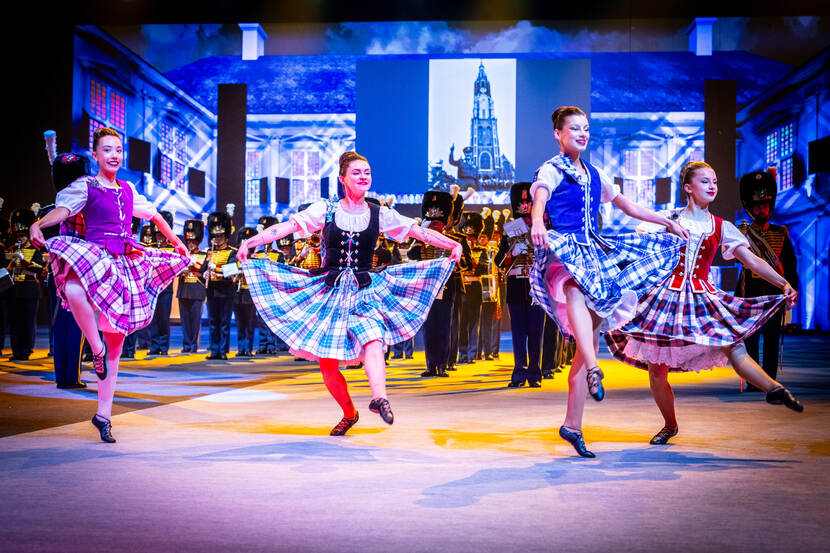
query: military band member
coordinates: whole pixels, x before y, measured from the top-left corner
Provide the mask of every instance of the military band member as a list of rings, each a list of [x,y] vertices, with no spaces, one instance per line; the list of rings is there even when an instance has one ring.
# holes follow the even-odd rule
[[[259,337],[259,344],[255,354],[259,355],[274,354],[278,349],[278,342],[282,342],[271,330],[257,312],[255,316]],[[267,259],[276,262],[287,263],[292,257],[290,250],[293,243],[293,235],[289,235],[279,240],[288,243],[288,255],[284,255],[279,248],[279,243],[276,249],[273,248],[273,242],[266,244],[264,248],[255,252],[251,257],[253,259]],[[259,218],[257,228],[259,232],[271,226],[280,222],[278,218],[266,215]],[[283,343],[279,346],[285,346],[281,351],[287,351],[287,346]]]
[[[7,269],[11,274],[13,282],[9,316],[10,322],[12,355],[9,360],[28,360],[33,351],[36,328],[36,318],[40,292],[40,285],[45,276],[45,267],[42,253],[32,245],[29,239],[29,229],[35,221],[35,213],[30,209],[17,209],[12,213],[10,220],[13,244],[7,252]]]
[[[744,175],[740,181],[741,201],[746,212],[753,220],[751,224],[744,222],[737,227],[748,239],[752,253],[764,260],[789,282],[794,289],[798,292],[799,284],[795,251],[786,226],[773,224],[769,222],[774,210],[777,191],[776,179],[768,172],[755,171]],[[779,364],[781,330],[786,312],[782,309],[761,326],[757,332],[745,339],[747,353],[761,365],[763,369],[772,379],[776,381]],[[748,269],[743,268],[740,274],[736,295],[742,297],[754,297],[780,294],[778,289]],[[759,355],[759,343],[763,335],[763,359]],[[748,385],[746,390],[758,390],[754,386]]]
[[[62,389],[81,389],[87,387],[81,380],[81,352],[84,338],[80,328],[69,310],[64,309],[58,296],[54,277],[50,265],[47,280],[47,288],[50,300],[50,312],[52,323],[52,347],[56,387]],[[90,164],[88,158],[81,155],[62,153],[55,156],[52,166],[52,178],[55,189],[58,193],[77,179],[90,174]],[[48,238],[58,234],[85,238],[85,223],[83,215],[79,213],[63,221],[58,228],[48,226],[43,235]],[[55,208],[54,204],[41,210],[38,215],[42,217]],[[43,258],[47,263],[47,254]]]
[[[213,360],[226,360],[229,349],[230,333],[230,327],[236,286],[231,279],[225,277],[223,269],[225,265],[236,266],[236,249],[231,247],[228,242],[232,233],[232,224],[230,216],[224,212],[214,212],[209,215],[207,223],[210,243],[208,262],[204,267],[204,273],[207,280],[207,303],[210,326],[210,353],[207,358]]]
[[[472,263],[462,270],[462,277],[465,290],[461,307],[461,312],[458,343],[459,347],[459,353],[458,364],[469,364],[475,361],[478,345],[479,329],[482,301],[482,285],[481,278],[487,271],[487,249],[479,244],[478,236],[483,232],[483,219],[480,213],[464,212],[458,227],[463,235],[470,250]]]
[[[421,373],[421,377],[446,377],[450,353],[451,324],[453,303],[456,290],[454,279],[450,278],[433,302],[423,326],[426,364],[426,370]],[[442,233],[447,230],[453,207],[453,198],[449,193],[441,191],[429,191],[424,194],[422,204],[422,221],[421,226]],[[417,243],[408,250],[407,257],[412,260],[428,260],[446,256],[446,250],[426,244]]]
[[[135,349],[149,349],[151,346],[150,324],[129,335],[132,336],[130,349],[134,357]],[[153,231],[153,227],[150,223],[141,227],[139,239],[144,246],[150,247],[154,247],[155,243],[155,236]],[[84,357],[84,361],[92,361],[92,356],[87,342],[85,345],[85,351],[89,354]]]
[[[508,387],[519,387],[527,384],[532,387],[540,387],[542,376],[540,366],[540,355],[545,314],[541,307],[532,304],[530,294],[529,272],[534,262],[534,250],[530,235],[531,207],[530,183],[523,182],[512,185],[510,192],[513,220],[504,224],[504,230],[496,260],[497,264],[503,267],[507,275],[506,294],[506,302],[510,313],[512,341],[514,354],[514,369]]]
[[[170,320],[173,296],[173,283],[171,282],[158,296],[153,318],[148,328],[150,340],[150,348],[149,355],[168,355],[170,343]],[[153,235],[154,247],[159,250],[171,252],[175,251],[173,246],[155,224],[151,222],[151,231]],[[158,211],[168,225],[172,228],[174,221],[174,215],[169,211]]]
[[[232,277],[236,287],[236,293],[234,297],[234,310],[236,318],[237,332],[237,357],[251,357],[252,353],[256,323],[256,311],[244,274],[240,272]],[[253,237],[258,233],[257,229],[252,227],[246,227],[239,230],[238,243]],[[252,251],[248,251],[250,258]]]
[[[468,270],[472,265],[472,261],[469,246],[463,235],[455,231],[463,213],[465,201],[471,197],[474,191],[471,187],[464,193],[460,193],[460,187],[453,185],[449,188],[452,196],[452,211],[444,234],[453,240],[462,244],[463,252],[461,258],[455,267],[449,281],[455,287],[451,316],[450,339],[450,349],[447,368],[448,371],[455,371],[459,355],[459,343],[461,312],[464,301],[465,287],[462,276],[462,271]]]
[[[492,241],[495,227],[495,221],[489,209],[485,207],[486,215],[482,212],[484,223],[484,231],[478,236],[479,245],[486,250],[486,271],[481,273],[482,293],[481,316],[480,322],[478,346],[476,354],[476,359],[492,360],[495,352],[495,345],[496,335],[493,327],[498,324],[497,315],[500,320],[501,316],[498,312],[499,296],[499,283],[498,269],[494,261],[498,248],[498,243]]]
[[[182,330],[182,353],[194,353],[198,351],[202,311],[207,292],[206,283],[203,277],[203,267],[206,261],[206,252],[200,249],[200,245],[204,237],[204,222],[199,219],[187,219],[184,224],[183,231],[185,244],[189,252],[191,263],[187,271],[180,276],[177,290],[177,294]]]

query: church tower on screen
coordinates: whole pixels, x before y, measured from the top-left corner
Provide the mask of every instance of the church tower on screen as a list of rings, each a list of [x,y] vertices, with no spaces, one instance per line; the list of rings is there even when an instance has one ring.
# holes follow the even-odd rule
[[[497,123],[491,91],[490,83],[485,72],[483,61],[479,67],[479,72],[474,84],[474,95],[470,142],[474,163],[477,167],[479,180],[498,180],[501,175],[502,158],[499,147]]]

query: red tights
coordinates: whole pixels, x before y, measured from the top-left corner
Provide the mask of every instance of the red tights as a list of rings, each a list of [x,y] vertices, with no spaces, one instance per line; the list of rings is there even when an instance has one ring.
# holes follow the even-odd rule
[[[325,385],[332,396],[337,402],[343,411],[345,417],[353,418],[357,412],[350,396],[347,383],[339,369],[339,361],[336,359],[320,359],[319,364],[321,372]]]

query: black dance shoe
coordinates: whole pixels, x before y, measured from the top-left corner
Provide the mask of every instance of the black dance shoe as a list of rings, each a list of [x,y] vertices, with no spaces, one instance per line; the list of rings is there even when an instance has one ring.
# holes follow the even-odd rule
[[[677,435],[678,431],[678,427],[671,428],[665,425],[658,433],[653,436],[649,443],[653,445],[662,445],[667,443],[673,437]]]
[[[792,395],[784,386],[778,386],[766,392],[766,401],[771,404],[778,405],[782,404],[791,409],[797,412],[802,412],[804,409],[803,405],[797,400]]]
[[[92,359],[93,369],[100,381],[106,379],[108,372],[108,349],[106,341],[102,341],[103,349],[100,354],[93,354]]]
[[[57,387],[59,389],[84,389],[87,387],[85,383],[81,382],[77,382],[79,383],[68,384],[64,385],[65,384],[58,384]]]
[[[389,402],[386,398],[378,398],[372,400],[369,405],[369,410],[380,415],[383,421],[389,425],[393,424],[394,418]]]
[[[542,378],[545,379],[553,379],[554,377],[553,373],[550,371],[543,371],[542,374]]]
[[[446,371],[457,371],[457,367],[454,365],[449,365],[446,367]]]
[[[92,424],[99,430],[101,440],[108,443],[115,443],[116,441],[112,436],[111,432],[112,428],[111,421],[107,419],[100,417],[96,414],[91,420]]]
[[[584,442],[582,432],[575,432],[568,429],[563,426],[561,426],[559,430],[559,436],[571,444],[580,456],[588,458],[594,458],[595,454],[587,449]]]
[[[530,388],[541,388],[541,382],[535,381],[528,381],[528,384]]]
[[[605,391],[602,382],[604,375],[602,371],[599,367],[593,367],[587,371],[587,378],[589,393],[596,401],[602,401],[605,396]]]
[[[330,431],[330,436],[340,436],[345,435],[350,428],[359,420],[359,415],[356,410],[353,418],[343,417],[339,423]]]
[[[441,377],[449,377],[449,375],[444,368],[440,367],[436,369],[436,376]]]
[[[438,376],[437,370],[434,368],[428,368],[428,369],[424,371],[419,375],[422,377],[433,377]]]
[[[509,388],[515,388],[522,387],[525,385],[526,381],[522,380],[524,381],[511,381],[508,385]]]

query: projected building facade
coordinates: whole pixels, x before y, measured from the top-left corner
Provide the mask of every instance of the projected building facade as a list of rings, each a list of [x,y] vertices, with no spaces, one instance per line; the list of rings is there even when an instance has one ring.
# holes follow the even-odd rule
[[[498,122],[495,112],[490,82],[486,74],[483,62],[481,61],[473,89],[473,105],[470,126],[470,145],[463,149],[463,157],[455,158],[454,145],[450,147],[449,163],[457,168],[457,184],[464,186],[472,186],[477,189],[499,189],[507,187],[514,182],[514,166],[501,152],[499,143]]]

